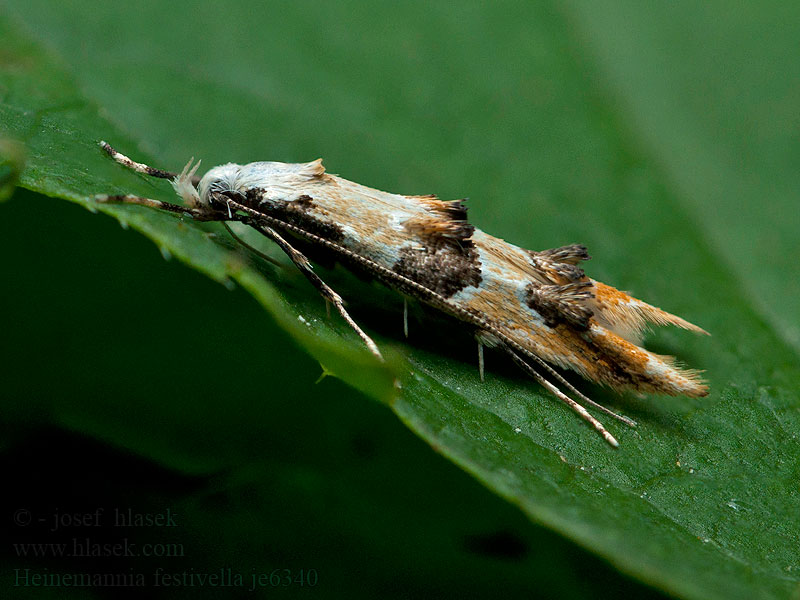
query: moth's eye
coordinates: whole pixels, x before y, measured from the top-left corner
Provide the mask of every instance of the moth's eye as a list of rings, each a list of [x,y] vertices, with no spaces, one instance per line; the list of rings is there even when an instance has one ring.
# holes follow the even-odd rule
[[[237,201],[240,202],[246,198],[246,194],[239,190],[225,190],[217,194]]]
[[[227,201],[228,199],[233,200],[240,204],[244,202],[245,198],[245,194],[239,191],[224,189],[219,191],[215,191],[212,189],[209,194],[209,203],[211,207],[220,210],[228,210],[229,205]]]
[[[217,194],[228,190],[229,186],[227,182],[223,180],[218,179],[210,183],[209,192],[212,193]]]

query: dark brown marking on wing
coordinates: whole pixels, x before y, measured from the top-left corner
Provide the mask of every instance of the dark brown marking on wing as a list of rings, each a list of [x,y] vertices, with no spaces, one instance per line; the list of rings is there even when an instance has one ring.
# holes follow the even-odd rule
[[[532,265],[538,273],[542,275],[554,285],[565,285],[584,281],[588,281],[582,268],[576,265],[579,261],[590,259],[585,246],[575,244],[539,252],[533,251],[527,251]]]
[[[482,281],[481,268],[478,252],[470,240],[458,241],[442,236],[432,236],[426,240],[423,248],[406,247],[400,251],[401,258],[393,267],[393,271],[424,286],[445,298],[449,298],[466,287],[478,287]]]
[[[556,263],[551,266],[552,272],[556,274],[561,281],[565,280],[571,283],[578,282],[585,278],[585,272],[579,267],[565,263]]]
[[[419,219],[412,219],[407,223],[407,227],[412,230],[416,230],[423,235],[442,235],[459,240],[468,240],[474,232],[474,226],[467,222],[467,208],[462,200],[441,201],[434,194],[424,196],[406,196],[410,199],[422,205],[426,210],[427,216]]]
[[[244,205],[269,215],[284,222],[295,226],[307,232],[334,242],[340,242],[345,236],[344,230],[335,222],[321,218],[314,210],[314,203],[313,198],[305,194],[295,200],[265,204],[260,203],[264,195],[264,190],[259,188],[247,189]]]
[[[591,281],[571,283],[564,285],[541,285],[530,282],[525,289],[525,300],[527,305],[542,316],[547,326],[552,328],[562,323],[567,323],[582,331],[588,330],[593,311],[584,303],[593,297]]]
[[[596,372],[599,380],[613,387],[647,391],[656,391],[660,393],[667,393],[660,384],[657,376],[649,375],[631,364],[630,357],[619,349],[605,344],[601,346],[592,342],[591,347],[594,352],[593,361],[597,367]]]
[[[467,221],[467,208],[460,200],[442,201],[433,195],[407,197],[422,205],[427,213],[423,216],[410,219],[405,223],[406,230],[411,237],[419,241],[419,247],[404,247],[400,252],[400,258],[393,267],[393,271],[424,286],[444,298],[449,298],[466,287],[478,287],[482,281],[481,266],[477,249],[471,238],[476,228]]]
[[[569,245],[532,253],[540,255],[550,259],[551,261],[575,265],[581,261],[588,260],[591,258],[586,247],[581,244],[572,244]]]
[[[468,208],[463,202],[462,200],[453,200],[451,201],[440,201],[442,205],[439,210],[453,220],[466,221]]]
[[[305,194],[300,196],[294,201],[292,203],[295,207],[299,209],[306,210],[310,209],[313,205],[313,198]]]

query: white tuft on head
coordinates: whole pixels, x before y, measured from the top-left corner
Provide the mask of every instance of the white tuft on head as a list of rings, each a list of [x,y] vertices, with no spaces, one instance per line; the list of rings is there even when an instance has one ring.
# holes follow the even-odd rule
[[[250,190],[258,189],[262,197],[284,202],[297,197],[299,190],[314,182],[321,181],[325,174],[321,159],[308,163],[256,162],[243,165],[230,163],[214,167],[207,171],[198,184],[199,203],[204,206],[209,206],[215,197],[229,193],[244,196]]]
[[[198,187],[201,202],[205,205],[210,204],[210,195],[215,194],[240,191],[241,186],[240,181],[240,165],[232,163],[216,166],[206,173],[201,180]]]
[[[177,194],[182,198],[186,205],[192,208],[198,208],[201,204],[199,195],[191,181],[200,165],[201,161],[198,161],[192,168],[193,156],[182,171],[171,183]]]

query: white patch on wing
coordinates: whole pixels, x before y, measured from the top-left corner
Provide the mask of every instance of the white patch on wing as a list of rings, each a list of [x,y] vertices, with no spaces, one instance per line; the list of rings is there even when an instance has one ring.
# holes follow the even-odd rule
[[[344,234],[344,240],[341,241],[342,245],[352,250],[358,249],[358,253],[362,256],[374,261],[382,266],[391,269],[394,264],[400,259],[400,248],[391,246],[372,240],[365,240],[364,236],[364,232],[359,230],[352,226],[344,224],[338,224]]]
[[[396,231],[405,231],[405,223],[408,218],[408,213],[401,211],[394,211],[389,214],[388,220],[390,228]]]
[[[674,368],[656,357],[651,355],[647,356],[647,362],[644,370],[646,374],[657,377],[658,378],[670,375],[674,372]]]

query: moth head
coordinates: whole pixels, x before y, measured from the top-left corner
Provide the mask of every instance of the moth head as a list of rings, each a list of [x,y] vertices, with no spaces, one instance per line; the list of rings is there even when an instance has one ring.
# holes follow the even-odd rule
[[[243,194],[243,187],[239,178],[241,166],[237,164],[227,163],[210,169],[202,178],[195,193],[198,195],[198,200],[202,206],[218,209],[222,208],[220,198],[230,194]]]
[[[192,179],[199,163],[192,168],[190,163],[173,182],[176,191],[188,205],[200,208],[209,207],[215,210],[228,210],[226,199],[236,199],[240,202],[244,201],[250,190],[260,190],[264,198],[286,199],[297,195],[297,190],[312,182],[324,181],[325,170],[320,159],[307,163],[258,162],[243,165],[229,163],[212,168],[202,177],[196,189],[192,184]]]

